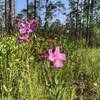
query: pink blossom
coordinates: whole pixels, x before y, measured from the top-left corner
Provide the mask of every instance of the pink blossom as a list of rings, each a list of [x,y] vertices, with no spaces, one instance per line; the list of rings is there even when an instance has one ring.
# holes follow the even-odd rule
[[[55,67],[59,68],[63,66],[63,61],[66,60],[66,55],[64,53],[60,53],[60,48],[61,47],[57,46],[54,51],[51,49],[49,49],[48,54],[49,54],[48,59],[49,60],[53,62],[55,66]]]
[[[24,20],[26,21],[22,21],[20,24],[19,32],[22,33],[29,33],[29,34],[36,31],[37,24],[35,20],[28,20],[30,21]]]
[[[31,33],[35,32],[37,27],[38,21],[37,17],[36,19],[30,20],[24,20],[20,21],[20,25],[19,30],[20,34],[18,38],[18,42],[23,42],[27,41],[27,40],[31,34]]]
[[[18,38],[17,42],[20,43],[18,42],[22,43],[20,42],[26,42],[28,40],[29,36],[29,34],[22,33],[24,34],[21,34]]]

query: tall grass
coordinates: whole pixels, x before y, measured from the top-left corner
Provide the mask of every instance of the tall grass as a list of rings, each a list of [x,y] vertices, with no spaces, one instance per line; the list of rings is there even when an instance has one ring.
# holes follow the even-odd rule
[[[5,37],[0,40],[0,100],[79,100],[99,100],[100,98],[100,49],[96,49],[96,48],[93,49],[85,48],[79,43],[72,42],[68,39],[63,37],[63,36],[55,38],[50,42],[49,43],[47,38],[42,37],[43,41],[38,40],[41,38],[36,36],[36,35],[33,35],[31,39],[27,42],[26,43],[18,44],[16,42],[16,38],[12,36],[13,37]],[[64,64],[63,68],[59,69],[55,68],[52,63],[51,63],[47,60],[41,59],[38,54],[39,53],[45,51],[46,51],[50,48],[54,46],[52,45],[58,45],[61,47],[61,51],[67,54],[67,60]]]

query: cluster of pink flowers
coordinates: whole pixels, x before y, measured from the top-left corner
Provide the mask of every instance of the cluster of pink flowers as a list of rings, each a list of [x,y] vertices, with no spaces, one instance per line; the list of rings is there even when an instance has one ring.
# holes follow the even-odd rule
[[[39,19],[37,17],[36,19],[30,20],[24,20],[20,21],[20,25],[19,30],[20,33],[17,41],[18,43],[21,42],[19,43],[27,41],[29,37],[32,33],[36,31],[37,26],[39,22]]]
[[[17,42],[19,43],[24,42],[26,42],[31,34],[36,31],[37,26],[39,22],[39,19],[37,18],[33,20],[27,20],[17,21],[20,22],[19,32],[20,32]],[[54,66],[57,68],[62,68],[63,66],[63,61],[65,61],[67,57],[66,58],[66,54],[62,53],[60,53],[60,48],[61,47],[57,46],[53,49],[49,49],[48,52],[45,53],[45,52],[38,55],[42,58],[45,58],[52,62],[53,62]]]

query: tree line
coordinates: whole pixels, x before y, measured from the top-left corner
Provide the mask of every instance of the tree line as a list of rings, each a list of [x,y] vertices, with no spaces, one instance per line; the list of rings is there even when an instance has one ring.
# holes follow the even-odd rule
[[[92,45],[93,42],[96,41],[96,37],[99,37],[100,29],[100,0],[66,0],[66,2],[61,2],[64,0],[59,0],[54,2],[53,0],[34,0],[30,2],[29,0],[26,0],[27,6],[27,8],[22,10],[20,13],[18,13],[16,17],[21,19],[23,16],[27,16],[27,19],[31,19],[37,17],[41,18],[40,19],[40,20],[39,28],[46,31],[44,32],[49,32],[49,33],[53,32],[51,33],[55,35],[57,34],[61,34],[59,32],[63,33],[67,36],[75,40],[84,39],[85,39],[86,43],[90,45]],[[8,32],[9,33],[13,33],[14,29],[14,24],[13,20],[12,15],[14,11],[13,6],[15,6],[14,2],[13,1],[15,0],[5,0],[5,19],[6,19],[5,23],[6,29]],[[64,24],[61,23],[59,19],[52,21],[60,16],[56,17],[56,12],[61,13],[63,18],[64,15],[66,20]],[[66,6],[67,2],[69,4],[67,8]]]

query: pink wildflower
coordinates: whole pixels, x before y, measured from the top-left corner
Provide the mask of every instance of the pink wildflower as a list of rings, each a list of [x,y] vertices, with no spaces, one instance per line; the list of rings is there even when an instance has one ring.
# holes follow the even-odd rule
[[[55,67],[59,68],[63,66],[63,60],[66,60],[66,55],[64,53],[60,53],[60,47],[58,45],[53,52],[52,48],[51,50],[50,48],[48,52],[49,56],[48,54],[48,59],[54,63]]]
[[[30,21],[25,20],[24,21],[20,23],[20,27],[19,32],[22,33],[29,33],[29,34],[36,31],[37,24],[35,20],[28,20]]]
[[[20,21],[20,25],[19,30],[20,34],[18,38],[18,42],[23,42],[27,41],[27,40],[31,34],[32,33],[36,31],[37,25],[39,21],[39,19],[37,17],[36,19],[30,20],[24,20]]]
[[[19,32],[22,33],[30,33],[30,30],[28,21],[25,21],[21,23],[20,26]]]

